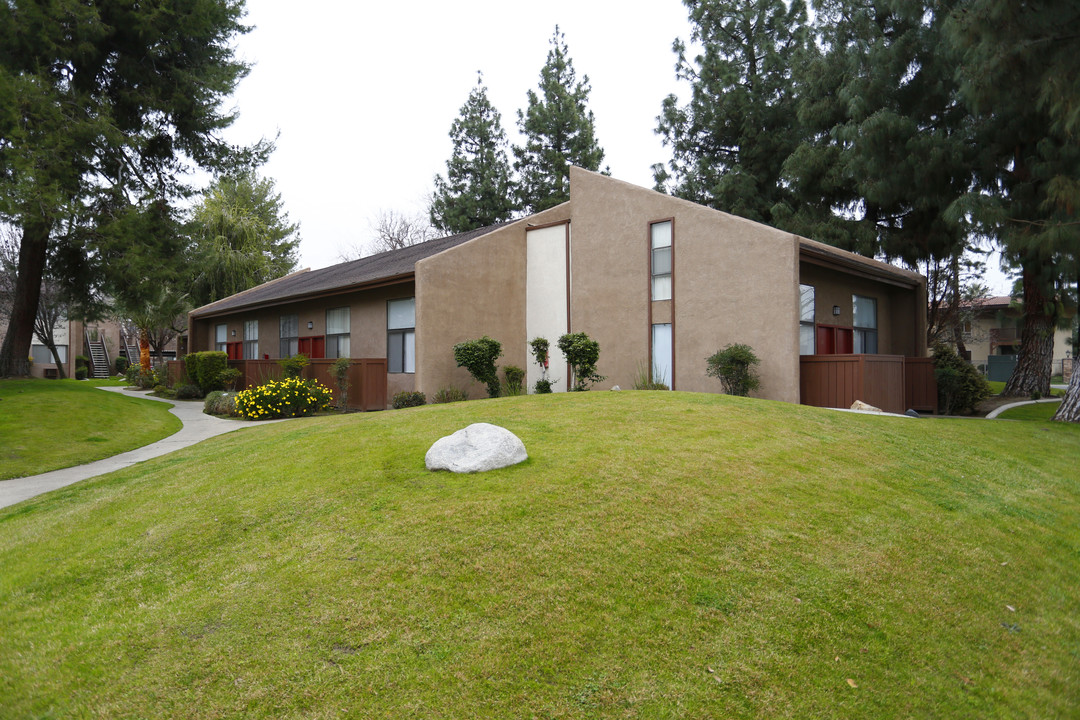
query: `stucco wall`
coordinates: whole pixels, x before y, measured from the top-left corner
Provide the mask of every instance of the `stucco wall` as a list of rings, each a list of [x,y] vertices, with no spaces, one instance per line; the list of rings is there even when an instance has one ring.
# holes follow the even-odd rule
[[[917,309],[926,306],[921,300],[921,287],[904,288],[847,273],[840,269],[824,267],[804,260],[800,265],[800,283],[815,286],[816,323],[849,327],[853,325],[853,294],[873,298],[877,301],[878,349],[879,354],[897,354],[911,357],[925,355],[925,318],[921,324]],[[841,314],[834,316],[831,309],[835,306],[839,307]]]
[[[601,387],[631,387],[640,366],[650,363],[650,222],[673,218],[673,248],[674,390],[718,392],[720,381],[706,376],[706,358],[729,343],[748,343],[761,360],[759,396],[792,402],[798,402],[797,242],[794,236],[757,223],[572,167],[571,174],[572,244],[572,330],[586,332],[601,344],[599,372],[608,377]],[[657,303],[657,314],[666,308]],[[656,323],[668,319],[654,316]]]

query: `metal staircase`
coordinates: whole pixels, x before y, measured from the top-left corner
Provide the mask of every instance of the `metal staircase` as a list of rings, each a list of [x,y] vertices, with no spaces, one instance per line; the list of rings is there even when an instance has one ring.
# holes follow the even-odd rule
[[[140,360],[140,352],[137,339],[131,336],[121,327],[120,336],[121,343],[124,349],[129,364],[139,364]]]
[[[100,333],[94,332],[92,336],[98,339],[91,341],[91,334],[88,329],[85,333],[85,340],[86,346],[89,352],[90,362],[90,377],[97,378],[108,378],[110,375],[110,364],[107,349]]]

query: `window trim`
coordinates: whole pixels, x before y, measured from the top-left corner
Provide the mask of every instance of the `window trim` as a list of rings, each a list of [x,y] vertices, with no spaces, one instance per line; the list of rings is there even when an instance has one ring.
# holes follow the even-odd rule
[[[388,374],[415,374],[416,353],[415,348],[415,308],[416,300],[415,296],[388,299],[386,306],[387,344],[386,353]],[[391,327],[391,306],[395,303],[401,303],[411,301],[412,306],[412,326]],[[401,361],[400,370],[392,361],[391,348],[398,342]],[[407,361],[410,337],[412,344],[412,363],[411,370]]]
[[[878,311],[878,298],[852,293],[852,300],[853,353],[858,354],[879,354]],[[857,299],[867,300],[873,303],[874,327],[857,325],[856,322],[858,315],[856,308]],[[873,351],[866,351],[867,339],[873,337]],[[857,349],[861,345],[861,353]]]
[[[675,279],[674,275],[675,257],[675,221],[673,217],[648,222],[647,241],[649,276],[649,297],[651,302],[673,301],[675,293]],[[654,259],[656,250],[670,248],[670,272],[658,274],[654,272]],[[656,225],[668,224],[670,228],[669,244],[656,248],[653,244],[653,230]],[[655,298],[655,290],[656,278],[668,277],[669,285],[669,292],[666,298]]]
[[[349,305],[325,309],[324,324],[325,331],[324,338],[324,357],[335,359],[341,357],[340,350],[340,338],[344,337],[349,339],[349,343],[350,347],[346,357],[351,356],[351,307]],[[344,333],[340,332],[334,333],[329,332],[330,328],[330,313],[335,311],[346,310],[347,320],[349,331]],[[331,344],[333,348],[333,354],[330,353]]]
[[[799,312],[799,336],[800,356],[816,354],[817,346],[816,313],[816,286],[799,282],[800,295]],[[809,288],[811,292],[810,313],[810,320],[808,321],[803,319],[803,309],[802,305],[803,293],[803,288]],[[802,331],[803,326],[810,329],[810,352],[803,352]]]

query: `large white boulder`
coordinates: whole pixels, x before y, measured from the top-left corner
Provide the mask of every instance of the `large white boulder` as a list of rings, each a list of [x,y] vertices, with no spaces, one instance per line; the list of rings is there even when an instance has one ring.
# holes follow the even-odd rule
[[[528,456],[524,444],[516,435],[502,427],[486,423],[475,423],[435,442],[425,455],[425,462],[428,470],[447,470],[457,473],[481,472],[513,465],[526,460]]]

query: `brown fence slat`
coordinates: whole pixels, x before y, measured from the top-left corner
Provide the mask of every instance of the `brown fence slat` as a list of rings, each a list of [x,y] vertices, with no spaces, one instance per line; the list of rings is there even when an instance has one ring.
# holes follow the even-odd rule
[[[906,365],[904,356],[887,355],[849,354],[845,355],[808,355],[800,357],[800,391],[802,404],[822,407],[849,408],[857,399],[888,412],[903,413],[907,405]]]

